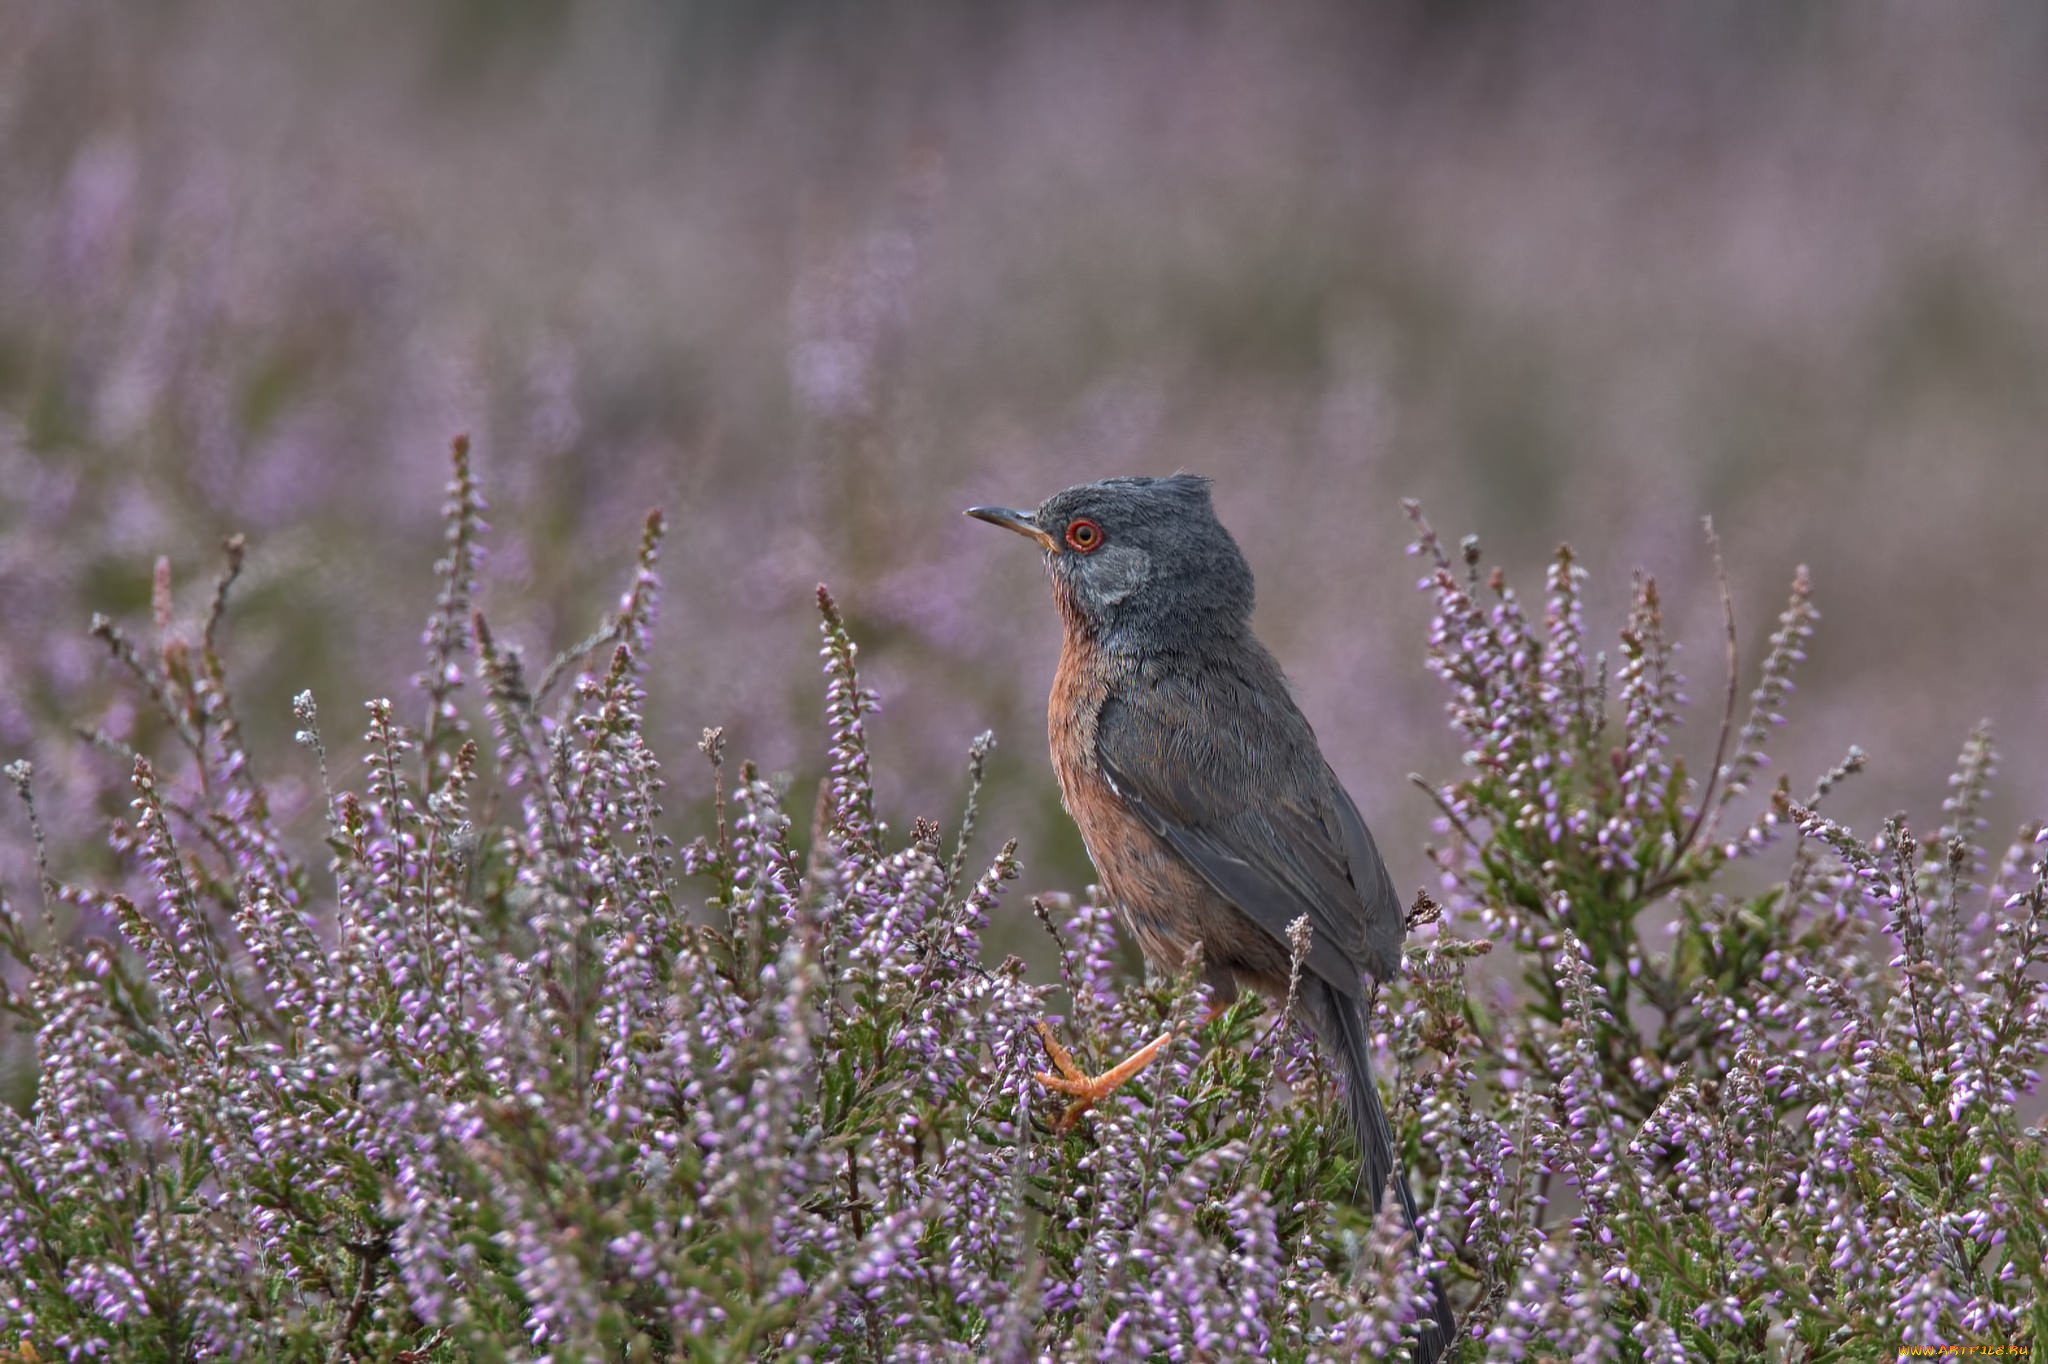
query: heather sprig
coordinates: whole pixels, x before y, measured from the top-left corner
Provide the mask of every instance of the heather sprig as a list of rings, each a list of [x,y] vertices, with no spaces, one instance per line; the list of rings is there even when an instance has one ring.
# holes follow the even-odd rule
[[[429,704],[422,749],[429,764],[428,780],[444,775],[449,755],[442,740],[464,728],[453,698],[463,683],[463,658],[470,650],[471,617],[482,553],[481,537],[488,528],[482,517],[485,509],[480,488],[471,468],[469,439],[458,435],[451,447],[452,472],[443,509],[445,554],[435,565],[442,586],[422,641],[428,652],[428,666],[413,681],[427,696]]]
[[[1657,583],[1639,573],[1634,582],[1610,698],[1607,654],[1589,656],[1578,565],[1570,547],[1560,547],[1549,571],[1549,596],[1542,629],[1529,622],[1501,569],[1481,576],[1477,541],[1462,544],[1463,573],[1412,504],[1418,538],[1412,549],[1433,565],[1422,585],[1435,597],[1439,613],[1431,635],[1430,667],[1452,685],[1451,723],[1467,737],[1466,775],[1448,784],[1415,779],[1437,802],[1450,843],[1431,852],[1454,911],[1472,915],[1480,932],[1517,949],[1533,1007],[1555,1023],[1567,1007],[1558,967],[1566,932],[1577,936],[1612,1008],[1599,1039],[1608,1084],[1638,1120],[1654,1107],[1669,1080],[1667,1062],[1683,1062],[1714,1046],[1690,1001],[1699,980],[1712,974],[1726,991],[1740,991],[1752,977],[1767,938],[1747,931],[1748,919],[1718,920],[1698,894],[1727,860],[1774,838],[1780,809],[1766,808],[1743,840],[1725,847],[1715,841],[1709,803],[1717,784],[1740,785],[1763,759],[1764,716],[1790,686],[1787,674],[1813,618],[1802,569],[1736,754],[1722,770],[1735,683],[1734,625],[1729,615],[1730,706],[1705,790],[1695,786],[1677,741],[1686,701]],[[1678,938],[1667,948],[1650,936],[1652,906],[1676,905],[1682,918]],[[1644,1036],[1637,1009],[1653,1010],[1658,1025]]]

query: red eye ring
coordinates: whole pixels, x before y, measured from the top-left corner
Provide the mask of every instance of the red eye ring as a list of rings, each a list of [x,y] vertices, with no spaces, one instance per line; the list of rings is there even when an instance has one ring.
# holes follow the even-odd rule
[[[1066,543],[1076,551],[1084,553],[1090,552],[1102,545],[1104,537],[1099,525],[1091,519],[1079,518],[1068,524],[1065,533]]]

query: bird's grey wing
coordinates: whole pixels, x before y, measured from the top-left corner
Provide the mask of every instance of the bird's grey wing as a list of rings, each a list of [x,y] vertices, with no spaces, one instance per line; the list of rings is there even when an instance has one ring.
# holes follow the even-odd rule
[[[1349,879],[1366,910],[1361,920],[1361,957],[1374,976],[1385,980],[1398,970],[1406,919],[1405,912],[1386,865],[1369,830],[1351,797],[1332,772],[1328,787],[1334,794],[1331,811]]]
[[[1103,773],[1133,812],[1182,856],[1221,894],[1282,943],[1293,920],[1306,915],[1313,933],[1308,969],[1349,993],[1357,991],[1361,970],[1384,978],[1397,968],[1403,920],[1389,877],[1362,819],[1321,756],[1312,732],[1281,687],[1209,672],[1199,688],[1185,678],[1136,679],[1107,699],[1098,718],[1096,748]]]

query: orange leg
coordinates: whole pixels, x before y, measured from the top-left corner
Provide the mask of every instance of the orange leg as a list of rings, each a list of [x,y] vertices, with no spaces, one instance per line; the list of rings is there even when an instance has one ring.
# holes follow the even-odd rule
[[[1035,1025],[1058,1073],[1037,1072],[1036,1078],[1043,1086],[1074,1098],[1054,1128],[1060,1133],[1069,1130],[1094,1103],[1106,1097],[1143,1070],[1172,1039],[1172,1032],[1164,1032],[1116,1066],[1098,1076],[1090,1076],[1055,1037],[1050,1027],[1041,1020]]]

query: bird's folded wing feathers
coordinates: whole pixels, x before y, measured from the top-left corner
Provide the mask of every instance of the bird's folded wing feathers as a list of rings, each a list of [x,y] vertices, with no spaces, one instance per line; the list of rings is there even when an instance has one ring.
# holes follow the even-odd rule
[[[1363,920],[1364,962],[1377,978],[1385,979],[1397,973],[1406,929],[1405,911],[1384,861],[1369,830],[1352,799],[1332,773],[1329,782],[1334,793],[1333,814],[1354,889],[1368,908]]]
[[[1307,915],[1312,932],[1309,970],[1349,994],[1358,991],[1362,970],[1383,978],[1397,969],[1403,927],[1401,911],[1383,863],[1358,812],[1322,759],[1311,732],[1297,711],[1245,701],[1245,691],[1165,701],[1157,690],[1140,685],[1107,700],[1097,724],[1097,757],[1105,776],[1134,813],[1190,863],[1215,889],[1281,942],[1294,919]],[[1173,723],[1167,716],[1188,714],[1189,701],[1204,709],[1228,708],[1210,724]],[[1259,796],[1275,790],[1303,793],[1288,800]]]

